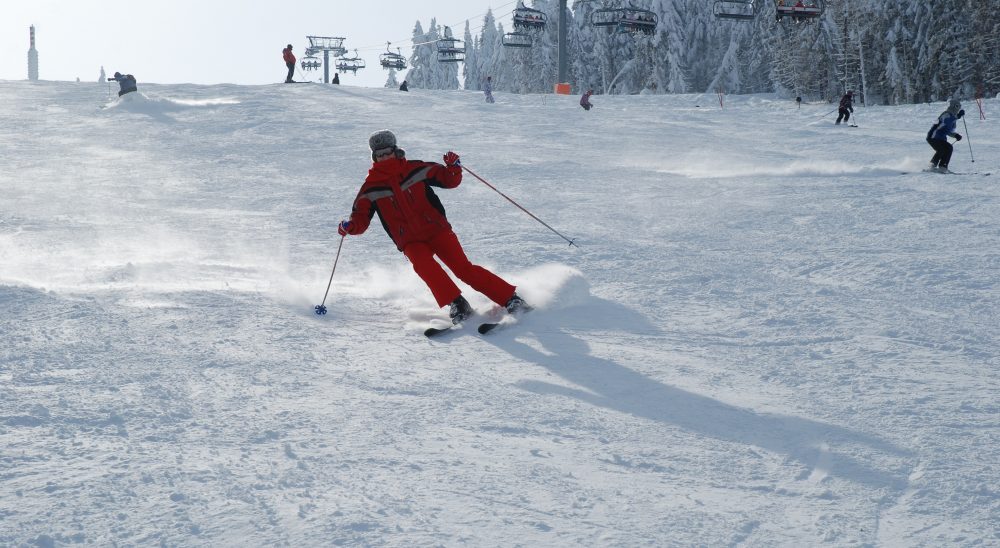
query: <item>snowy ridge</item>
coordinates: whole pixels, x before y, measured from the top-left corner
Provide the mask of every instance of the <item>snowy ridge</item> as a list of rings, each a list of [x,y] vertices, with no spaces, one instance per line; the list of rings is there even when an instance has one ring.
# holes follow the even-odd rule
[[[143,85],[132,99],[108,98],[106,86],[48,82],[0,82],[0,297],[0,545],[327,546],[331,545],[612,546],[985,546],[999,543],[998,403],[1000,202],[994,177],[920,174],[931,152],[923,137],[942,104],[858,108],[859,129],[834,127],[829,104],[802,105],[768,96],[728,97],[725,110],[700,96],[597,96],[587,113],[570,97],[497,94],[497,104],[486,106],[480,93],[382,90],[339,86]],[[367,136],[381,128],[393,128],[410,157],[435,160],[452,148],[469,167],[579,245],[573,248],[471,177],[439,195],[470,258],[509,279],[538,311],[485,338],[468,328],[438,341],[423,338],[422,327],[446,316],[379,227],[346,240],[322,318],[312,313],[326,286],[339,238],[336,231],[370,165]],[[966,120],[977,160],[973,168],[966,140],[956,145],[952,170],[996,172],[1000,133],[987,100],[987,121]],[[470,302],[485,315],[493,304],[469,291]]]

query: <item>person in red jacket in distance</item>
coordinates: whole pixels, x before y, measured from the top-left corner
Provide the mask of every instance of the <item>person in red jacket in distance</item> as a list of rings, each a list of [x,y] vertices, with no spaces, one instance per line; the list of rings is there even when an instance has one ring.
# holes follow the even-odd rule
[[[406,159],[404,150],[398,148],[395,135],[387,129],[371,134],[369,141],[373,164],[354,202],[350,219],[339,223],[338,232],[341,236],[362,234],[367,230],[374,215],[378,214],[381,224],[397,247],[408,259],[417,275],[427,284],[439,306],[450,305],[449,315],[453,323],[460,323],[473,315],[473,309],[438,261],[444,264],[461,280],[513,314],[531,309],[516,292],[516,288],[492,272],[469,261],[446,216],[445,210],[432,187],[451,189],[459,186],[463,177],[459,155],[450,151],[443,156],[444,164]]]
[[[294,83],[293,77],[295,69],[296,58],[292,52],[293,47],[292,44],[288,44],[282,51],[284,61],[285,61],[288,71],[286,78],[285,83]]]

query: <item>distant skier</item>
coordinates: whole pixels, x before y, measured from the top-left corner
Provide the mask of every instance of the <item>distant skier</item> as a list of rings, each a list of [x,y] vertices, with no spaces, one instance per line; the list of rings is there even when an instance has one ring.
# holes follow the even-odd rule
[[[418,276],[428,285],[439,307],[450,305],[449,317],[456,324],[468,319],[474,311],[457,286],[437,261],[447,266],[455,276],[511,313],[531,310],[517,294],[515,287],[488,270],[469,261],[446,217],[445,209],[431,187],[450,189],[458,187],[463,176],[459,155],[450,151],[443,156],[444,164],[406,159],[404,151],[397,147],[396,137],[391,131],[383,130],[370,135],[369,143],[374,163],[354,202],[350,219],[339,223],[338,232],[341,236],[362,234],[367,230],[373,217],[377,213],[382,225],[399,250],[406,256]]]
[[[929,145],[934,149],[935,153],[930,162],[930,170],[947,173],[954,146],[947,141],[948,136],[960,141],[963,136],[955,131],[958,119],[962,118],[965,113],[958,99],[951,99],[948,107],[939,117],[928,133],[926,139]]]
[[[332,84],[340,84],[339,73],[335,73],[335,74],[332,80]]]
[[[593,93],[593,89],[588,89],[582,96],[579,103],[581,107],[588,111],[594,106],[590,101],[590,98]]]
[[[293,47],[292,44],[288,44],[285,49],[282,50],[283,58],[288,69],[288,72],[284,83],[295,83],[293,79],[294,72],[295,70],[296,58],[292,52]]]
[[[130,74],[123,75],[119,72],[115,72],[113,77],[108,79],[108,81],[117,81],[120,86],[120,90],[117,95],[120,97],[125,94],[137,91],[137,85],[135,77]]]
[[[496,102],[492,94],[492,85],[491,76],[488,76],[483,89],[485,97],[486,102],[491,104]]]
[[[399,90],[404,92],[408,91],[408,85],[406,80],[405,79],[399,87]]]
[[[840,100],[838,112],[839,116],[834,124],[839,125],[841,121],[846,122],[850,119],[850,115],[854,112],[853,105],[853,91],[849,90]]]

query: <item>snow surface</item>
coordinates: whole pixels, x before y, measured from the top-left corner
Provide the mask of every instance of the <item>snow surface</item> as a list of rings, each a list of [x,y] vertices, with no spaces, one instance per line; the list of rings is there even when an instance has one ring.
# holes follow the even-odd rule
[[[215,86],[141,84],[140,93],[109,99],[106,86],[63,82],[0,83],[0,546],[195,546],[1000,546],[1000,359],[1000,202],[997,188],[998,100],[986,100],[987,121],[967,102],[969,139],[957,144],[952,169],[994,176],[921,173],[931,154],[923,135],[945,104],[858,108],[858,128],[833,126],[835,104],[804,104],[767,96],[728,97],[722,110],[716,96],[597,96],[592,112],[579,109],[576,96],[500,95],[488,106],[479,92],[409,91],[319,85]],[[366,235],[346,238],[322,318],[316,315],[340,239],[335,233],[370,165],[367,135],[391,127],[410,157],[434,160],[454,148],[468,167],[580,246],[575,249],[470,176],[458,189],[439,193],[470,257],[511,280],[539,310],[508,328],[482,338],[471,326],[433,341],[421,329],[446,317],[376,223]],[[487,299],[470,291],[472,304],[488,314]]]

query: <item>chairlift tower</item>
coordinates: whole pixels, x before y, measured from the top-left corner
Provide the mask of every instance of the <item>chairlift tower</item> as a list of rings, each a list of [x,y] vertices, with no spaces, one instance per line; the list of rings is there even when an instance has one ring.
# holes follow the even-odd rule
[[[343,43],[346,38],[342,37],[307,36],[310,45],[305,52],[307,56],[313,56],[322,51],[323,53],[324,83],[330,83],[330,54],[332,53],[334,58],[339,57],[348,51],[343,47]]]

